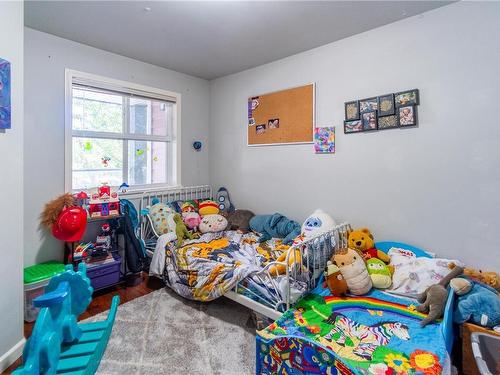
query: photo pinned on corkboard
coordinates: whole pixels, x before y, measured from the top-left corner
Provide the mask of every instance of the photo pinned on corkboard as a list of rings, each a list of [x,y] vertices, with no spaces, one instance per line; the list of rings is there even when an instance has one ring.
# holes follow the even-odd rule
[[[248,120],[247,141],[248,146],[263,146],[313,143],[313,137],[315,118],[315,85],[312,83],[306,85],[260,95],[255,95],[248,98],[248,119],[253,119],[253,121]]]
[[[335,127],[318,127],[314,129],[314,145],[315,153],[318,154],[331,153],[335,153]]]
[[[277,119],[272,119],[268,120],[268,129],[278,129],[279,127],[279,118],[275,118]]]

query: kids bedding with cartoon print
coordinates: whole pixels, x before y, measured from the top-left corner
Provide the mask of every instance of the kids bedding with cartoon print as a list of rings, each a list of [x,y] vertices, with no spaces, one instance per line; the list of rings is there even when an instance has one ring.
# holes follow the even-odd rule
[[[416,300],[393,295],[374,289],[363,295],[333,296],[326,285],[321,284],[300,300],[297,304],[264,330],[258,331],[257,340],[257,374],[264,374],[385,374],[407,374],[407,375],[448,373],[450,364],[449,353],[451,349],[452,337],[447,334],[451,326],[450,313],[453,304],[448,300],[445,318],[422,328],[419,323],[428,315],[416,311]],[[347,261],[341,257],[340,264]]]

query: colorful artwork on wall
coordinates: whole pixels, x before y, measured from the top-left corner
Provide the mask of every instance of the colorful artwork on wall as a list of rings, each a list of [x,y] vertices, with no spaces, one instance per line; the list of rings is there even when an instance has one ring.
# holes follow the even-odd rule
[[[7,61],[0,58],[0,129],[11,129],[11,84],[10,63]]]
[[[335,127],[318,127],[314,129],[314,145],[315,153],[319,154],[322,153],[335,153]]]

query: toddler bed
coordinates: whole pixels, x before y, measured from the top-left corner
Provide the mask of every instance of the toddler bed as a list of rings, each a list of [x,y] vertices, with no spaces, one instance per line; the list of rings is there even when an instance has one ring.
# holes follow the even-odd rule
[[[180,247],[173,241],[165,241],[166,249],[162,271],[156,271],[156,275],[162,275],[166,283],[179,294],[187,298],[208,301],[223,295],[257,312],[275,320],[301,296],[315,287],[316,283],[333,251],[347,245],[348,223],[343,223],[316,237],[304,240],[291,246],[283,245],[280,240],[274,239],[258,244],[256,235],[252,233],[245,234],[235,231],[227,231],[219,233],[206,233],[198,239],[187,241]],[[212,193],[210,186],[201,186],[158,191],[150,191],[143,194],[140,205],[142,214],[141,234],[153,259],[152,266],[157,263],[154,255],[164,251],[163,243],[155,248],[155,242],[164,240],[166,235],[160,236],[155,230],[146,208],[152,204],[154,199],[170,203],[184,200],[205,199],[211,197]],[[276,259],[286,250],[288,256],[281,262]],[[284,271],[278,275],[273,270],[280,266]]]
[[[373,289],[367,295],[342,298],[331,296],[329,289],[320,284],[305,296],[291,309],[287,311],[277,320],[257,334],[257,374],[422,374],[432,374],[449,373],[450,362],[449,357],[453,340],[452,327],[453,293],[449,294],[443,319],[423,328],[419,324],[425,315],[417,312],[414,308],[418,303],[414,300]],[[377,248],[387,252],[392,246],[409,250],[419,257],[430,257],[427,253],[414,247],[399,243],[384,242],[377,244]]]

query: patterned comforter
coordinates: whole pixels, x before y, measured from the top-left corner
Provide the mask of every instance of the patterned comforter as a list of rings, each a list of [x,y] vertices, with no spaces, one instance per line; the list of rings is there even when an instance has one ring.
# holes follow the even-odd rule
[[[284,313],[281,318],[259,333],[258,338],[258,374],[293,374],[297,373],[316,374],[375,374],[385,375],[406,374],[423,374],[430,375],[441,374],[450,365],[445,343],[440,328],[440,321],[421,328],[419,323],[426,316],[414,310],[414,302],[408,299],[395,297],[373,289],[368,295],[340,298],[331,296],[328,289],[318,286],[315,290],[300,300],[295,307]]]
[[[203,301],[209,301],[220,297],[249,275],[258,271],[268,262],[275,259],[284,251],[288,249],[287,245],[282,245],[281,241],[273,239],[262,244],[257,244],[257,237],[254,233],[243,234],[237,231],[228,231],[220,233],[208,233],[203,235],[198,239],[185,242],[182,247],[177,248],[175,240],[167,245],[164,276],[166,281],[174,291],[186,298]]]

